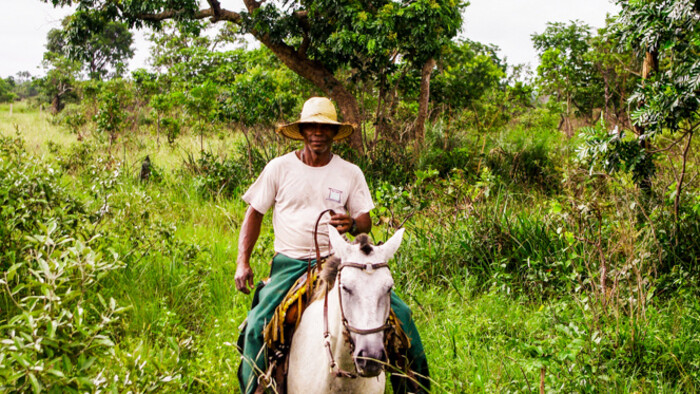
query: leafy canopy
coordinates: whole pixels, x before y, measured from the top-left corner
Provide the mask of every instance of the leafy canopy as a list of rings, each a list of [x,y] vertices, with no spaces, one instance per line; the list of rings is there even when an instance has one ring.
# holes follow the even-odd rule
[[[305,65],[333,73],[344,67],[352,68],[354,77],[366,78],[387,70],[401,59],[421,66],[427,59],[439,56],[442,50],[457,33],[462,23],[461,11],[468,4],[462,0],[366,1],[342,0],[312,0],[259,2],[244,0],[246,9],[238,12],[222,9],[218,1],[209,1],[211,8],[200,9],[198,0],[133,0],[129,1],[109,0],[42,0],[58,6],[78,5],[71,26],[71,38],[76,39],[98,29],[107,21],[121,21],[131,28],[149,27],[161,29],[165,20],[172,19],[196,32],[201,28],[195,21],[208,18],[213,22],[227,20],[240,25],[242,33],[250,33],[284,60],[287,65],[300,61],[306,61]],[[295,72],[303,74],[309,71],[297,69],[292,65]]]
[[[497,86],[506,76],[505,64],[497,56],[497,47],[468,40],[462,40],[458,42],[451,42],[438,65],[438,72],[431,83],[431,100],[438,104],[443,104],[453,109],[469,108],[472,103],[480,98],[489,90]]]
[[[124,69],[126,61],[132,57],[134,53],[132,46],[133,36],[124,23],[119,23],[106,19],[100,13],[90,10],[88,11],[79,11],[63,20],[63,29],[52,29],[48,34],[47,50],[67,57],[82,63],[90,78],[95,79],[102,79],[108,76],[110,66],[114,75],[120,75]]]
[[[700,9],[700,3],[684,0],[646,0],[627,2],[617,1],[622,10],[616,24],[616,33],[620,36],[623,49],[633,51],[641,55],[647,53],[656,59],[656,68],[637,89],[630,100],[639,108],[631,114],[635,124],[644,128],[642,138],[652,137],[667,128],[674,131],[692,132],[698,128],[700,101],[698,97],[700,90]]]
[[[594,108],[601,106],[603,96],[600,75],[596,71],[593,64],[586,55],[590,52],[591,30],[590,26],[580,21],[572,21],[568,24],[560,23],[550,23],[542,34],[532,34],[532,40],[535,48],[538,52],[541,63],[537,68],[538,84],[542,93],[553,95],[558,101],[567,102],[567,113],[575,112],[579,115],[589,115]]]

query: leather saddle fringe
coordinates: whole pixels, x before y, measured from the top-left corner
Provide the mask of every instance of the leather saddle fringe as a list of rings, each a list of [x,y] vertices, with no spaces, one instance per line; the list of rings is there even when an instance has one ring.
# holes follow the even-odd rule
[[[317,270],[315,266],[311,270],[311,286],[307,286],[308,273],[304,273],[294,284],[285,296],[279,306],[275,309],[275,313],[269,323],[265,326],[264,333],[264,341],[268,348],[274,350],[278,348],[282,345],[288,346],[292,336],[284,333],[290,334],[298,325],[303,311],[308,304],[309,297],[306,294],[309,288],[314,289],[317,278]]]

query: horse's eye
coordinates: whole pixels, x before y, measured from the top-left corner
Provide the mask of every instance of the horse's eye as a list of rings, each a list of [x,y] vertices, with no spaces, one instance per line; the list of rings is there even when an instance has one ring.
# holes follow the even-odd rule
[[[353,294],[351,289],[350,289],[343,285],[341,285],[341,289],[348,294],[351,295]]]

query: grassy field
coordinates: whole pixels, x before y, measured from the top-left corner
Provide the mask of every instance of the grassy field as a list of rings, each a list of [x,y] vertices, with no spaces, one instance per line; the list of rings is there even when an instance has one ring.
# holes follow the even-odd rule
[[[673,287],[673,293],[658,297],[646,287],[644,307],[637,291],[608,296],[604,307],[584,273],[595,251],[579,243],[566,244],[567,230],[555,204],[566,199],[567,182],[559,192],[506,189],[493,183],[491,172],[472,182],[455,178],[429,180],[431,189],[371,181],[379,208],[373,213],[375,241],[384,239],[392,221],[387,212],[405,218],[408,235],[393,264],[397,293],[411,306],[428,355],[435,392],[578,392],[695,392],[700,381],[700,304],[692,281]],[[239,390],[235,373],[240,359],[234,345],[252,297],[236,292],[233,279],[239,227],[246,207],[239,196],[251,179],[249,175],[229,194],[203,192],[212,175],[188,170],[188,158],[198,158],[199,140],[183,135],[176,146],[157,145],[151,132],[140,131],[118,142],[113,159],[107,159],[107,145],[88,132],[82,142],[48,115],[16,103],[10,117],[7,105],[0,106],[0,136],[20,137],[38,169],[60,172],[57,183],[83,206],[95,235],[99,233],[106,251],[115,254],[122,265],[100,279],[93,292],[126,308],[110,327],[110,345],[85,369],[96,388],[130,391],[230,392]],[[271,220],[268,214],[252,260],[257,280],[265,276],[273,253]],[[238,134],[208,137],[205,144],[214,157],[235,157],[243,140]],[[646,259],[643,245],[617,238],[625,260]],[[157,175],[149,183],[137,180],[141,160],[149,154]],[[551,137],[547,147],[573,150],[563,139]],[[492,139],[499,144],[517,143],[505,134]],[[618,238],[624,229],[618,227],[608,235]],[[80,145],[90,145],[91,152],[80,151]],[[416,209],[417,200],[429,202]],[[625,272],[616,277],[625,282]]]

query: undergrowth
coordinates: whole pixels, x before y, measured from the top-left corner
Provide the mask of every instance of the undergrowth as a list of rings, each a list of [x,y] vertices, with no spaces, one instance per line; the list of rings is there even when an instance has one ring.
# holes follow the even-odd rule
[[[546,123],[531,121],[484,135],[468,130],[459,133],[439,121],[431,126],[420,152],[380,141],[368,156],[360,156],[342,144],[336,152],[359,165],[366,174],[377,207],[372,213],[374,240],[385,240],[397,227],[407,227],[407,236],[392,265],[397,293],[411,305],[428,353],[437,392],[535,392],[543,384],[547,391],[596,392],[696,391],[699,381],[700,305],[698,301],[700,197],[695,188],[686,188],[678,219],[672,212],[673,195],[663,189],[649,196],[637,190],[630,175],[592,174],[575,156],[577,140],[566,140]],[[234,345],[239,324],[244,320],[251,299],[235,291],[234,278],[237,235],[246,207],[239,197],[271,157],[294,147],[275,143],[257,147],[239,138],[222,150],[211,149],[194,153],[163,146],[150,166],[153,176],[143,181],[139,176],[140,163],[154,146],[131,141],[110,157],[107,144],[96,139],[46,144],[48,155],[39,159],[20,137],[11,136],[0,139],[0,265],[3,271],[0,296],[0,386],[5,391],[110,391],[229,392],[237,390],[235,372],[240,359]],[[266,218],[252,258],[257,279],[266,275],[273,252],[270,217]],[[668,183],[669,171],[662,161],[656,174],[658,184]]]

